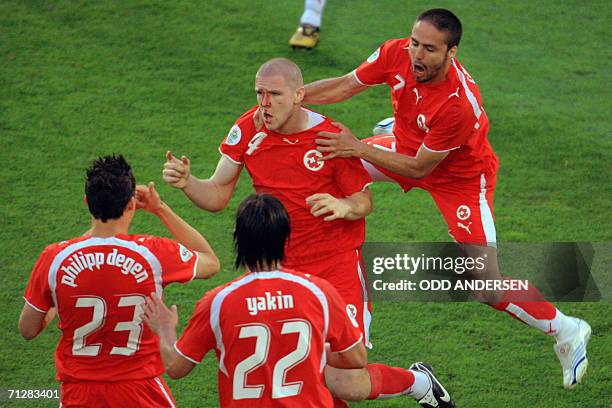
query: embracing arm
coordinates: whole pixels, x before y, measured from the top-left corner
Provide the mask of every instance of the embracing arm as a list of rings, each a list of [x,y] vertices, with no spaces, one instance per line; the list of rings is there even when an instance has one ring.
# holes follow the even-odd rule
[[[187,360],[176,351],[174,346],[177,340],[176,327],[178,323],[178,314],[176,304],[169,308],[166,307],[163,302],[155,293],[151,293],[143,307],[142,319],[147,325],[159,338],[159,342],[160,352],[165,371],[171,378],[176,379],[181,378],[189,374],[195,366],[195,364]]]
[[[357,139],[347,127],[339,123],[333,123],[341,129],[340,133],[322,132],[319,133],[320,138],[316,140],[318,150],[327,154],[323,159],[330,159],[336,157],[358,157],[368,162],[388,170],[399,175],[416,179],[420,179],[431,173],[434,169],[449,153],[449,151],[436,152],[427,149],[422,145],[414,157],[395,152],[379,149]]]
[[[371,213],[372,209],[372,202],[370,190],[366,188],[365,190],[357,192],[345,198],[337,198],[327,193],[320,193],[309,196],[306,200],[307,204],[311,206],[311,214],[316,217],[330,213],[323,220],[330,221],[338,219],[355,220],[363,218]]]
[[[319,80],[311,83],[305,86],[306,92],[303,102],[305,104],[329,104],[343,101],[365,90],[368,86],[361,83],[357,80],[352,71],[343,76]]]
[[[198,260],[196,267],[195,278],[200,279],[205,279],[214,276],[220,269],[220,264],[218,258],[209,244],[202,234],[178,215],[164,202],[160,199],[159,195],[155,189],[154,183],[150,182],[148,186],[142,185],[136,185],[136,195],[137,207],[153,214],[159,218],[169,231],[176,241],[189,248],[199,253]]]
[[[421,146],[414,157],[399,153],[381,150],[362,142],[359,142],[358,153],[358,157],[375,165],[379,166],[399,175],[416,179],[420,179],[430,174],[439,163],[447,156],[449,152],[433,152]]]

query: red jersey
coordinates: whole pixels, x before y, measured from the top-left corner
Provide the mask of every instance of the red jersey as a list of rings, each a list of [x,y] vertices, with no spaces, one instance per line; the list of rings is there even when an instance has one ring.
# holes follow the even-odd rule
[[[324,367],[326,363],[325,342],[329,343],[332,351],[347,350],[361,342],[361,335],[357,324],[336,290],[325,280],[285,270],[249,273],[206,294],[198,303],[189,324],[175,346],[176,351],[192,362],[198,364],[209,350],[214,348],[219,362],[218,380],[220,407],[280,406],[296,408],[303,407],[333,407],[332,397],[324,382]]]
[[[88,381],[126,381],[144,379],[159,376],[164,371],[159,352],[158,338],[140,319],[141,305],[153,291],[161,298],[165,285],[174,282],[188,282],[195,277],[198,255],[172,240],[144,235],[128,235],[120,234],[114,237],[106,238],[84,236],[48,246],[41,254],[33,270],[24,297],[27,303],[39,311],[44,312],[55,306],[57,310],[62,336],[56,349],[55,358],[58,380],[67,382]]]
[[[258,132],[255,128],[253,117],[256,107],[240,116],[219,148],[221,153],[237,164],[244,164],[252,179],[254,189],[258,193],[269,193],[278,198],[287,209],[291,222],[291,233],[286,251],[286,265],[293,267],[320,259],[327,258],[339,252],[352,250],[360,247],[365,239],[365,219],[350,221],[342,219],[324,222],[323,217],[315,217],[311,214],[305,198],[316,193],[328,193],[337,198],[343,198],[362,190],[371,183],[371,179],[358,158],[337,158],[325,161],[319,159],[323,156],[316,148],[317,133],[323,131],[336,132],[340,130],[333,126],[330,119],[305,108],[309,115],[308,129],[291,135],[280,134],[265,128]]]
[[[363,84],[368,85],[387,83],[390,87],[395,120],[393,132],[397,140],[397,152],[414,157],[421,146],[429,150],[439,152],[450,151],[448,155],[423,181],[431,183],[444,183],[477,177],[484,173],[489,174],[496,172],[498,162],[487,138],[489,123],[487,116],[482,106],[480,92],[474,80],[456,59],[452,59],[451,66],[446,79],[436,84],[419,83],[414,79],[408,47],[410,43],[410,38],[388,40],[354,71],[355,78]]]

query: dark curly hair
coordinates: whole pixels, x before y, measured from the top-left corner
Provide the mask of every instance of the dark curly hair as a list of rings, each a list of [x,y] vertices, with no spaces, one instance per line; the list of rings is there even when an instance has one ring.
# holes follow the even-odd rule
[[[85,192],[90,213],[97,219],[105,222],[111,219],[117,219],[122,216],[125,208],[129,201],[135,195],[135,179],[130,166],[122,155],[112,155],[98,158],[87,171],[86,175]]]

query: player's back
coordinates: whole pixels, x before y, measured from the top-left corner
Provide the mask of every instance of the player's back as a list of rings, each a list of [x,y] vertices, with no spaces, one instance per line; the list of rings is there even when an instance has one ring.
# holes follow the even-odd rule
[[[319,279],[310,280],[304,275],[277,271],[251,273],[218,291],[211,300],[210,321],[215,336],[219,361],[219,393],[221,406],[273,406],[310,407],[333,406],[331,396],[324,384],[323,369],[325,365],[324,346],[330,327],[330,300],[327,293],[318,283]]]
[[[173,281],[187,281],[192,279],[197,255],[171,240],[146,236],[120,235],[111,238],[82,237],[49,246],[43,253],[36,266],[25,299],[36,307],[45,303],[45,295],[38,297],[35,293],[46,293],[57,308],[62,337],[56,350],[57,379],[65,382],[86,381],[111,381],[134,380],[156,377],[164,371],[159,354],[157,337],[140,321],[141,305],[150,293],[155,292],[161,297],[164,285]]]

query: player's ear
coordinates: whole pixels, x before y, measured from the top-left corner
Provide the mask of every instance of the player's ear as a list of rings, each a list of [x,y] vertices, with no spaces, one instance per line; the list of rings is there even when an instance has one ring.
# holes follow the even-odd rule
[[[136,197],[134,196],[132,196],[128,202],[124,211],[135,211],[137,207]]]
[[[296,89],[295,94],[294,100],[294,104],[301,104],[305,96],[305,87],[303,86],[301,86]]]
[[[457,50],[458,49],[457,45],[452,46],[447,52],[448,59],[449,58],[454,58],[456,56]]]

